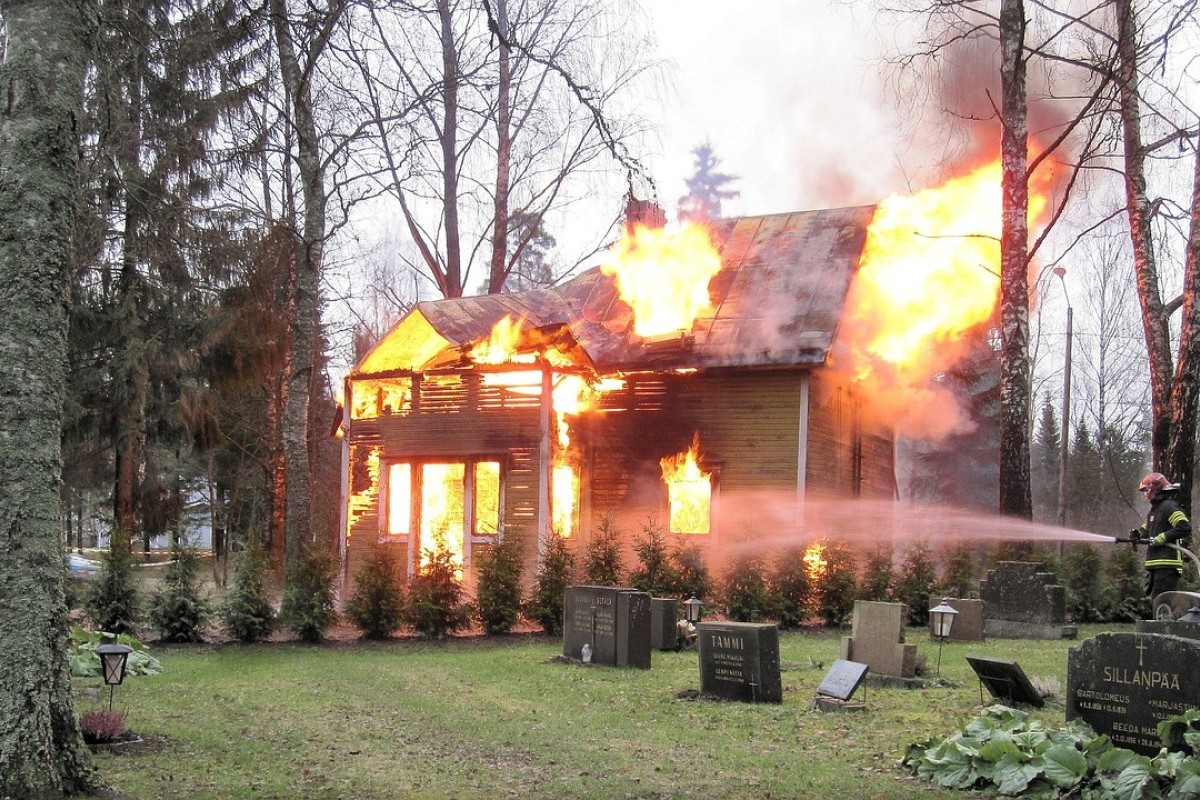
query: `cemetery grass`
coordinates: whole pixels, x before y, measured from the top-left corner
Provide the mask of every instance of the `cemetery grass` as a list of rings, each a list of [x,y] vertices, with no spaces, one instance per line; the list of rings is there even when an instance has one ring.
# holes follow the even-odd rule
[[[654,653],[652,670],[624,670],[562,661],[560,640],[539,635],[366,643],[161,646],[151,649],[164,665],[163,675],[131,678],[115,689],[114,709],[127,710],[127,725],[142,741],[98,753],[92,759],[117,798],[357,798],[531,798],[535,800],[669,798],[884,798],[894,800],[965,797],[918,780],[897,766],[907,743],[951,734],[991,702],[963,657],[972,653],[1017,661],[1034,683],[1059,688],[1036,716],[1055,726],[1063,725],[1068,650],[1079,641],[993,640],[943,645],[940,684],[918,689],[866,686],[866,713],[824,713],[812,710],[815,690],[839,652],[840,631],[782,632],[780,639],[784,703],[757,705],[679,698],[700,687],[697,652]],[[908,629],[906,640],[917,645],[930,677],[937,671],[937,646],[924,629]],[[76,686],[79,712],[108,706],[108,690],[84,680]],[[1080,640],[1105,630],[1132,630],[1132,626],[1082,626]]]

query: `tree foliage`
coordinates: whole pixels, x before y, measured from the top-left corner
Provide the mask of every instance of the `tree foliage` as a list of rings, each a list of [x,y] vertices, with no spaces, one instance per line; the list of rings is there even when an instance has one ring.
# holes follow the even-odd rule
[[[687,192],[679,201],[679,219],[684,220],[692,220],[702,222],[721,219],[723,202],[740,197],[740,192],[727,187],[739,180],[737,176],[719,171],[721,161],[714,154],[710,143],[706,142],[693,148],[694,163],[692,176],[686,179]]]

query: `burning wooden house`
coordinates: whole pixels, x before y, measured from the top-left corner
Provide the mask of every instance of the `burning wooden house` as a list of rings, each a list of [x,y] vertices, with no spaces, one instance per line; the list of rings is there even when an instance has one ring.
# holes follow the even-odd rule
[[[420,303],[357,364],[345,381],[342,554],[346,577],[351,580],[374,543],[393,548],[412,573],[433,549],[449,549],[470,583],[474,559],[501,536],[519,538],[530,578],[549,536],[568,537],[581,550],[603,519],[631,539],[652,523],[678,543],[699,545],[716,556],[725,546],[796,525],[806,497],[894,497],[892,431],[867,422],[852,391],[830,380],[827,366],[874,206],[726,219],[699,229],[636,229],[602,264],[555,288]]]

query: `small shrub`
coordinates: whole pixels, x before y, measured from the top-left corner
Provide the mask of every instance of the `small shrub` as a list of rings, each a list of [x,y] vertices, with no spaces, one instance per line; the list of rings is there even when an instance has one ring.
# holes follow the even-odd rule
[[[469,608],[462,600],[462,588],[451,553],[445,547],[426,553],[427,561],[411,579],[401,620],[424,637],[439,638],[466,627],[470,619]]]
[[[539,625],[546,634],[561,635],[564,617],[564,597],[566,589],[573,579],[574,567],[574,557],[568,548],[567,541],[554,533],[550,533],[548,539],[542,561],[538,569],[532,594],[525,608],[525,617]]]
[[[605,516],[599,523],[593,537],[585,549],[583,569],[587,582],[594,585],[613,586],[621,585],[623,573],[620,545],[620,532],[615,527],[615,523],[612,517]]]
[[[859,584],[859,599],[875,601],[888,601],[892,599],[895,577],[893,566],[893,551],[890,546],[882,545],[877,545],[868,552],[862,571],[861,578]]]
[[[491,551],[483,554],[478,563],[478,580],[475,612],[479,622],[485,632],[493,635],[509,633],[519,620],[521,609],[521,587],[522,553],[519,541],[515,536],[500,538]]]
[[[704,552],[700,546],[695,544],[689,544],[678,549],[672,555],[672,560],[678,573],[678,587],[680,596],[686,599],[694,596],[702,600],[712,595],[713,582],[705,558]]]
[[[336,619],[333,602],[333,587],[335,576],[334,562],[327,548],[320,543],[314,543],[306,548],[300,560],[286,580],[279,618],[283,625],[294,632],[303,642],[318,643]]]
[[[1139,620],[1151,618],[1150,599],[1145,596],[1145,575],[1136,547],[1117,547],[1110,556],[1106,566],[1108,578],[1113,590],[1114,605],[1110,613],[1110,622],[1135,622]]]
[[[114,711],[106,709],[85,711],[80,715],[79,722],[82,735],[85,742],[91,744],[96,744],[116,741],[122,738],[126,732],[126,711]]]
[[[827,546],[824,553],[825,571],[821,578],[817,612],[827,627],[842,626],[851,616],[857,591],[856,567],[853,549],[848,545],[841,543],[834,543]]]
[[[907,604],[908,624],[916,626],[924,626],[928,624],[928,614],[932,594],[937,580],[936,569],[929,546],[925,541],[917,540],[909,544],[904,550],[895,594],[897,601]]]
[[[1078,544],[1070,547],[1063,564],[1064,580],[1068,609],[1076,622],[1096,622],[1108,619],[1112,604],[1112,592],[1108,586],[1104,562],[1097,548],[1089,544]]]
[[[763,558],[755,554],[743,554],[733,561],[723,583],[721,595],[726,614],[732,621],[743,622],[755,621],[770,612],[771,601],[766,582]]]
[[[804,550],[800,548],[793,548],[785,551],[777,557],[768,580],[771,605],[779,621],[780,627],[786,629],[796,628],[810,617],[813,607],[812,586],[804,560]]]
[[[140,617],[140,604],[133,571],[133,558],[127,544],[120,543],[120,532],[113,531],[115,546],[100,557],[102,566],[98,576],[88,590],[84,603],[85,612],[96,628],[115,634],[134,634]]]
[[[680,573],[671,560],[666,539],[661,528],[652,516],[643,526],[643,536],[634,538],[633,548],[640,564],[629,575],[629,584],[634,588],[662,597],[674,597],[680,592]]]
[[[367,560],[355,577],[355,588],[344,608],[345,617],[358,628],[364,638],[376,640],[387,639],[400,624],[403,610],[402,580],[394,554],[389,548],[377,544],[372,547]]]
[[[251,537],[238,563],[232,583],[221,608],[221,616],[230,632],[239,642],[250,643],[267,638],[275,627],[276,617],[271,601],[269,561],[257,537]]]
[[[177,545],[172,549],[173,561],[166,569],[161,589],[153,595],[149,618],[162,640],[168,642],[203,642],[204,628],[211,614],[210,604],[202,594],[198,577],[199,561],[191,549]]]
[[[945,560],[943,561],[941,583],[948,596],[959,598],[968,598],[976,595],[978,585],[977,565],[974,552],[966,543],[960,543],[946,552]]]

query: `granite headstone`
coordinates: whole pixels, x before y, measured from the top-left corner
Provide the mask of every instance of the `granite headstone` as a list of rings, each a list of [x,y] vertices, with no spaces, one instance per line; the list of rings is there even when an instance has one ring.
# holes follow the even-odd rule
[[[782,687],[777,626],[771,624],[724,622],[701,622],[697,628],[702,693],[723,699],[747,702],[782,703]]]
[[[1068,656],[1067,719],[1083,718],[1099,733],[1108,735],[1114,744],[1148,755],[1157,755],[1162,745],[1157,733],[1157,724],[1191,708],[1200,708],[1200,676],[1195,668],[1200,661],[1200,641],[1167,635],[1143,633],[1102,633],[1072,648]]]
[[[984,614],[984,633],[987,637],[1004,638],[1056,639],[1074,639],[1077,634],[1077,627],[1066,623],[1066,602],[1065,589],[1041,562],[998,562],[981,582],[980,591]]]
[[[580,661],[584,645],[589,645],[592,664],[649,669],[651,650],[651,599],[648,593],[617,587],[575,586],[566,588],[564,599],[564,615],[563,656]]]
[[[670,598],[651,598],[651,648],[659,650],[675,650],[679,649],[677,626],[679,619],[679,600]]]
[[[907,606],[903,604],[872,601],[856,601],[854,606],[851,636],[843,637],[840,657],[844,660],[867,664],[874,675],[912,678],[916,675],[917,645],[905,644],[905,628],[907,620]]]

